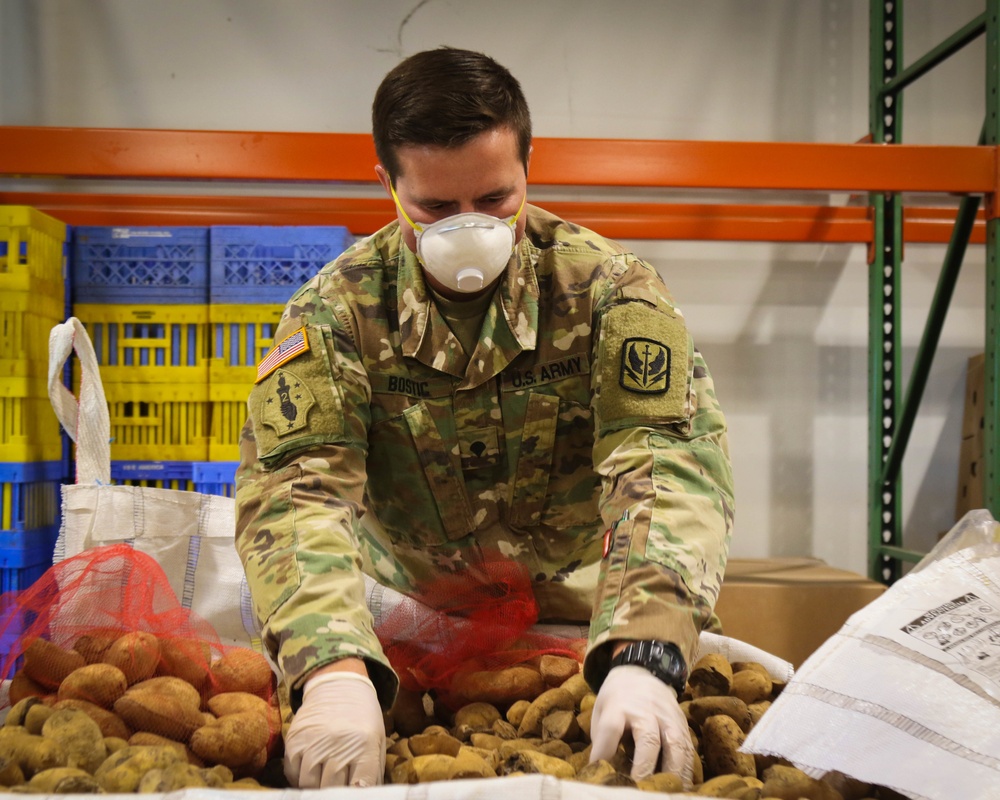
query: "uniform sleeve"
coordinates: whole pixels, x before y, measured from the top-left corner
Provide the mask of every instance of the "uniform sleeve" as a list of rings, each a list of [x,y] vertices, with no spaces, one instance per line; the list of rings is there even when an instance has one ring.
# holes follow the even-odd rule
[[[236,544],[244,567],[255,612],[263,629],[263,641],[282,672],[297,709],[304,680],[312,670],[345,657],[364,658],[384,709],[390,707],[399,685],[375,635],[372,617],[366,606],[357,532],[365,481],[366,437],[370,391],[349,331],[316,295],[306,289],[293,298],[280,323],[270,354],[258,366],[258,376],[248,402],[248,420],[241,437],[241,461],[236,480]]]
[[[727,561],[734,511],[733,486],[725,422],[705,360],[695,349],[682,318],[651,269],[631,269],[634,278],[617,287],[610,302],[599,311],[594,360],[595,467],[602,477],[601,512],[607,535],[592,617],[584,672],[591,685],[598,688],[610,667],[612,642],[619,640],[661,640],[676,643],[690,665],[695,655],[700,631],[710,625]]]

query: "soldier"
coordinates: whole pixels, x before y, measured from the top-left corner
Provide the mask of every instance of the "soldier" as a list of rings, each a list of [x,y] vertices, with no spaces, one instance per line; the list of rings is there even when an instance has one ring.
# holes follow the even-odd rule
[[[470,568],[495,552],[528,568],[541,619],[590,623],[583,673],[598,695],[592,723],[593,759],[610,758],[626,730],[635,738],[634,779],[665,768],[691,780],[693,750],[678,700],[701,630],[710,625],[728,554],[734,509],[725,421],[707,368],[657,272],[624,247],[526,203],[531,145],[530,116],[520,85],[506,69],[480,53],[442,47],[410,56],[386,75],[373,100],[377,176],[396,206],[397,219],[326,266],[289,300],[271,351],[259,365],[242,442],[237,487],[237,543],[265,641],[290,688],[294,716],[286,741],[286,775],[298,787],[377,784],[382,780],[384,757],[383,709],[391,707],[399,682],[380,648],[365,601],[362,570],[392,588],[417,596],[436,576]]]

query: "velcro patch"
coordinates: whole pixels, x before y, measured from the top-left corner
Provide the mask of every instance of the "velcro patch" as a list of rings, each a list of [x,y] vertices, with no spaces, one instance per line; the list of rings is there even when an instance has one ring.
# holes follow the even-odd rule
[[[258,363],[255,383],[259,383],[272,374],[275,370],[301,355],[309,351],[310,347],[309,341],[304,327],[292,333],[271,348],[265,357]]]
[[[606,312],[602,321],[600,352],[600,390],[597,407],[601,428],[622,421],[635,422],[674,423],[687,421],[691,416],[690,392],[693,364],[693,348],[682,317],[641,302],[627,302],[616,305]]]
[[[315,397],[302,379],[287,369],[278,368],[272,374],[263,388],[260,417],[262,423],[272,428],[279,438],[307,427],[309,412],[316,403]]]

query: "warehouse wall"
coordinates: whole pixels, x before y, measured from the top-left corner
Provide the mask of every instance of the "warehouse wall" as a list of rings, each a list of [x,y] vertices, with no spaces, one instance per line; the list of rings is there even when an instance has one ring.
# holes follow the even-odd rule
[[[371,95],[382,76],[403,56],[441,43],[485,50],[515,71],[529,96],[537,136],[853,142],[867,132],[868,0],[615,0],[508,0],[281,0],[0,0],[0,124],[367,132]],[[695,242],[633,242],[635,249],[657,266],[672,289],[711,367],[729,419],[738,493],[734,556],[815,555],[845,569],[866,570],[867,269],[863,247]],[[953,522],[965,359],[983,347],[983,247],[972,247],[966,261],[904,468],[908,545],[925,549]],[[984,42],[979,40],[906,92],[903,140],[917,143],[975,143],[984,113]],[[911,244],[906,250],[902,308],[905,369],[914,355],[945,248]],[[982,0],[906,3],[904,61],[908,63],[984,10]],[[843,203],[851,198],[774,193],[571,191],[534,187],[532,200],[591,197]],[[150,191],[198,191],[199,186],[159,184]],[[913,202],[947,203],[947,198],[912,198]],[[0,185],[18,189],[27,183],[7,180]]]

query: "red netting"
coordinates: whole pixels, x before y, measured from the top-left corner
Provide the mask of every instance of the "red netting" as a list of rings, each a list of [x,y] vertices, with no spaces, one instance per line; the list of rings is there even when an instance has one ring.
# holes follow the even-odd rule
[[[43,695],[54,692],[68,673],[82,664],[111,663],[123,670],[130,684],[156,676],[171,675],[182,678],[207,695],[234,690],[226,685],[228,673],[235,671],[258,676],[253,692],[268,701],[273,691],[273,676],[264,657],[246,648],[222,646],[212,625],[181,605],[161,566],[154,559],[124,544],[91,549],[52,566],[41,578],[25,590],[0,595],[0,641],[5,645],[0,666],[0,679],[13,679],[10,701],[15,702],[23,693]]]
[[[449,702],[448,691],[456,675],[476,671],[494,671],[535,660],[542,655],[558,655],[581,659],[583,641],[540,634],[531,630],[538,618],[538,606],[532,591],[532,579],[524,565],[497,557],[454,574],[443,575],[427,586],[414,598],[426,608],[421,608],[414,602],[403,601],[375,630],[386,656],[399,676],[402,687],[411,691],[434,690],[445,703]]]

